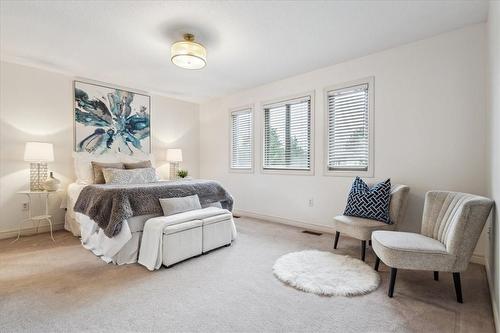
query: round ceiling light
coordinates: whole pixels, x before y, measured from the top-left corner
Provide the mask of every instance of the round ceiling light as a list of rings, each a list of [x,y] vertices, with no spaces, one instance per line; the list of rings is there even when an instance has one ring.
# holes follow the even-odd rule
[[[198,43],[194,42],[194,35],[190,34],[184,34],[184,41],[180,41],[175,43],[171,46],[171,61],[176,65],[182,68],[189,69],[200,69],[206,66],[206,50],[204,46]]]

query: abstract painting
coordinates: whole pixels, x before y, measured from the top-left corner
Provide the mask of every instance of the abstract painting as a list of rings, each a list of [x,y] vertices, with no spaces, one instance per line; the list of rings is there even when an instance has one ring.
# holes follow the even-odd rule
[[[96,155],[101,155],[107,153],[120,153],[131,155],[137,152],[151,153],[150,123],[150,96],[105,86],[76,81],[74,81],[74,110],[75,152],[85,152]]]

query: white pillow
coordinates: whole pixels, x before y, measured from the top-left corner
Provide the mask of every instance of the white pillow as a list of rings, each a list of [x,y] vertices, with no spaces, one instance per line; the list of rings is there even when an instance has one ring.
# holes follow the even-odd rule
[[[143,184],[155,182],[157,181],[156,172],[154,168],[125,169],[107,168],[102,169],[106,184]]]
[[[75,173],[77,178],[76,183],[84,185],[93,184],[94,182],[94,177],[93,170],[91,162],[93,161],[107,163],[115,163],[120,162],[118,158],[113,154],[94,155],[84,152],[73,152],[74,166]]]
[[[133,155],[117,154],[117,157],[121,163],[135,163],[149,160],[150,162],[151,160],[152,167],[156,169],[156,180],[159,181],[163,180],[161,174],[158,169],[160,168],[156,165],[155,157],[153,153],[149,154],[147,153],[135,152]]]
[[[192,196],[179,197],[167,198],[163,198],[159,199],[164,215],[167,216],[181,213],[202,208],[199,199],[198,195],[190,195]]]

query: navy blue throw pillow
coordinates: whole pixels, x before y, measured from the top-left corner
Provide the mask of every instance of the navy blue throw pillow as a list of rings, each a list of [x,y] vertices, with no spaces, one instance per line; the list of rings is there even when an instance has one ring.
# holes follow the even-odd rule
[[[392,224],[389,215],[389,210],[391,187],[390,179],[388,179],[375,185],[371,188],[360,178],[357,176],[352,185],[348,198],[344,214],[345,215],[377,220],[388,224]]]

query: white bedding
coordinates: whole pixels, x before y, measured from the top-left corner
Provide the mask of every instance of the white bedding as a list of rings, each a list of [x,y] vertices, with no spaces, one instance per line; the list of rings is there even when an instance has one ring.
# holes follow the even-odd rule
[[[88,217],[82,214],[74,212],[73,208],[82,189],[89,184],[93,184],[93,171],[91,161],[108,162],[119,162],[132,163],[141,161],[150,160],[155,165],[154,154],[134,154],[134,156],[130,156],[118,153],[114,154],[110,153],[100,156],[95,156],[91,154],[73,152],[75,173],[78,179],[67,187],[66,201],[62,203],[61,208],[66,208],[65,223],[64,227],[75,236],[81,236],[82,245],[107,262],[113,262],[119,264],[125,264],[137,262],[139,247],[145,222],[150,218],[159,215],[146,215],[133,217],[123,222],[122,228],[119,234],[112,238],[107,237],[97,226],[95,222]]]
[[[76,236],[81,236],[81,241],[83,246],[107,262],[113,262],[119,264],[127,264],[137,262],[138,252],[143,229],[146,221],[151,218],[157,216],[153,214],[132,217],[123,223],[120,233],[111,238],[107,237],[94,221],[85,215],[73,211],[74,205],[81,191],[86,185],[73,183],[68,186],[66,204],[67,210],[65,220],[65,229],[71,232]]]
[[[64,228],[69,231],[75,236],[80,236],[80,224],[76,220],[75,212],[73,210],[74,205],[81,191],[86,185],[76,183],[72,183],[68,186],[67,191],[66,202],[65,207],[61,207],[67,209],[65,217],[65,223]]]

